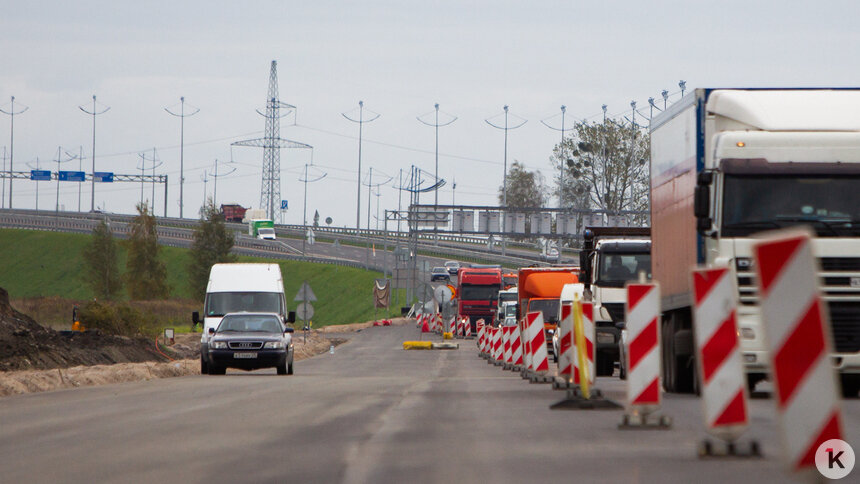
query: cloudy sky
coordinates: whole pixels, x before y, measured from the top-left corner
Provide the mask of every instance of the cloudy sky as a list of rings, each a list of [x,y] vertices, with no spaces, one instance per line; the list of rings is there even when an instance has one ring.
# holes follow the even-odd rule
[[[678,80],[686,79],[688,88],[731,86],[857,86],[860,31],[856,26],[860,5],[852,1],[731,1],[709,2],[669,1],[325,1],[0,1],[0,107],[8,111],[10,96],[16,96],[16,111],[27,105],[28,111],[15,118],[14,170],[27,170],[26,163],[56,170],[57,148],[76,153],[82,148],[87,166],[92,152],[92,118],[78,109],[79,104],[91,109],[93,93],[106,113],[96,119],[96,170],[139,174],[140,152],[155,152],[163,164],[155,172],[169,174],[168,215],[179,216],[179,120],[163,110],[178,109],[180,95],[199,113],[185,120],[185,217],[196,217],[204,195],[213,196],[213,178],[204,186],[203,175],[214,171],[214,162],[233,162],[236,172],[218,179],[217,203],[235,202],[251,208],[260,206],[262,149],[229,147],[232,141],[263,136],[264,120],[255,110],[264,108],[271,60],[277,60],[281,101],[298,106],[297,118],[284,118],[280,135],[312,145],[314,151],[286,150],[281,153],[282,198],[290,201],[285,223],[302,223],[302,184],[298,181],[307,162],[327,177],[309,185],[308,217],[316,210],[339,226],[355,226],[358,128],[340,113],[355,115],[359,99],[380,118],[364,126],[362,182],[373,166],[373,184],[394,178],[380,189],[380,210],[396,208],[398,171],[414,165],[433,173],[434,130],[415,119],[431,112],[435,103],[458,120],[440,131],[439,175],[448,183],[439,193],[440,202],[493,205],[503,176],[503,133],[484,121],[502,113],[503,106],[529,122],[509,134],[508,163],[517,160],[553,179],[548,159],[560,135],[539,121],[560,126],[560,105],[567,105],[567,127],[579,119],[598,119],[604,102],[611,116],[629,116],[631,99],[647,114],[647,99],[666,89],[678,100]],[[139,184],[96,185],[96,205],[113,212],[130,213],[140,197]],[[36,181],[15,181],[14,207],[36,207]],[[68,210],[78,209],[78,184],[60,184],[60,203]],[[39,183],[39,208],[54,209],[57,182]],[[10,142],[10,116],[0,116],[0,157]],[[163,190],[158,188],[155,203],[159,215],[163,212]],[[362,193],[362,226],[366,223],[367,187]],[[90,210],[89,185],[84,188],[82,209]],[[61,165],[61,169],[77,169],[78,160]]]

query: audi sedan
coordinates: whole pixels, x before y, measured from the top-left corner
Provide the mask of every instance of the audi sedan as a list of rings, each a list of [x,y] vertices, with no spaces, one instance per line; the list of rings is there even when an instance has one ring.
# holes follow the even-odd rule
[[[243,313],[226,314],[217,328],[210,328],[209,355],[209,375],[224,375],[227,368],[235,368],[247,371],[275,367],[279,375],[293,374],[293,349],[292,338],[293,328],[287,326],[277,313]]]

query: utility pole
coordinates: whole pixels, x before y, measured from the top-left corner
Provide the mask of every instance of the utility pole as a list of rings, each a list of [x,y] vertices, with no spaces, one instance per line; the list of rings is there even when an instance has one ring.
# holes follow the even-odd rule
[[[507,149],[508,131],[519,128],[520,127],[527,123],[527,120],[518,116],[514,115],[514,117],[518,118],[518,123],[514,126],[509,126],[509,106],[505,105],[503,108],[504,112],[504,125],[497,125],[490,121],[493,118],[489,118],[485,120],[489,125],[495,128],[504,130],[504,166],[503,189],[503,206],[507,208]],[[506,238],[502,236],[502,254],[504,257],[506,250]],[[502,232],[505,233],[507,229],[506,226],[504,212],[502,215]],[[493,117],[498,117],[498,115]]]
[[[213,205],[217,207],[217,178],[229,175],[236,171],[236,167],[232,165],[232,160],[230,163],[230,171],[223,173],[219,173],[218,167],[219,163],[217,159],[215,159],[214,166],[214,173],[210,175],[214,178],[213,183]]]
[[[12,189],[13,181],[12,177],[13,167],[14,145],[14,116],[18,114],[22,114],[30,108],[25,106],[19,111],[15,112],[15,97],[11,95],[11,106],[8,111],[0,108],[0,112],[10,115],[10,138],[9,161],[9,202],[8,207],[10,210],[13,206],[12,201]]]
[[[437,181],[439,180],[439,139],[438,135],[440,127],[448,126],[458,119],[457,117],[446,113],[451,119],[446,122],[440,124],[439,119],[439,105],[437,102],[434,106],[435,110],[434,111],[435,119],[433,123],[426,122],[421,118],[427,116],[426,114],[416,118],[418,121],[428,126],[434,127],[435,131],[435,168],[434,175]],[[434,190],[435,197],[434,200],[434,211],[438,209],[438,184]]]
[[[60,164],[65,162],[72,161],[75,157],[71,156],[64,160],[61,159],[62,149],[61,147],[58,147],[57,156],[56,163],[57,161],[57,182],[56,199],[56,203],[55,212],[58,213],[59,211],[59,199],[60,177]]]
[[[3,177],[2,186],[2,195],[0,195],[0,208],[5,208],[5,197],[6,179],[7,178]],[[3,151],[3,162],[2,171],[6,173],[6,155],[7,153],[6,146],[4,146]]]
[[[147,161],[152,161],[151,171],[152,169],[152,193],[149,206],[153,211],[154,216],[155,196],[155,168],[161,166],[163,163],[157,160],[155,147],[152,149],[152,158],[147,158],[146,152],[142,152],[138,154],[141,159],[140,164],[137,168],[141,171],[141,194],[140,203],[144,203],[144,178]]]
[[[203,183],[203,202],[201,206],[201,207],[205,207],[206,203],[206,195],[207,191],[206,188],[208,181],[208,175],[206,170],[204,168],[204,170],[200,178]]]
[[[308,229],[307,224],[307,201],[308,183],[315,182],[321,180],[328,174],[323,171],[321,175],[317,176],[313,179],[309,179],[308,169],[314,165],[305,163],[304,172],[303,177],[299,177],[299,181],[303,182],[304,186],[303,216],[303,227],[305,234],[302,240],[302,254],[305,255],[305,244],[307,240],[307,233]]]
[[[381,115],[369,110],[372,114],[371,118],[366,120],[363,118],[364,104],[360,99],[359,104],[359,116],[357,120],[351,117],[346,113],[341,113],[345,118],[353,122],[358,123],[359,127],[358,159],[357,182],[357,195],[356,218],[356,229],[360,228],[361,174],[362,139],[363,124],[371,122],[379,118]]]
[[[566,106],[562,104],[561,108],[561,125],[560,129],[554,127],[547,122],[547,120],[541,120],[542,124],[551,129],[561,132],[561,140],[559,153],[560,163],[560,172],[558,196],[559,200],[558,208],[563,208],[563,185],[565,164],[566,160],[564,147],[565,133],[565,128]]]
[[[93,121],[92,163],[92,176],[91,199],[91,211],[95,211],[95,176],[96,132],[96,116],[107,112],[111,108],[107,105],[103,110],[99,111],[97,107],[96,95],[92,95],[93,105],[92,111],[89,111],[81,105],[78,107],[85,113],[92,115]]]
[[[373,187],[377,187],[377,189],[381,186],[386,184],[394,178],[384,174],[380,175],[388,178],[381,182],[374,183],[373,178],[373,170],[370,166],[369,173],[366,185],[368,188],[367,219],[367,267],[369,268],[370,249],[369,245],[371,209],[371,195]]]
[[[34,165],[32,161],[25,164],[33,170],[39,170],[41,169],[40,165],[40,161],[38,157],[37,157]],[[36,183],[36,189],[35,208],[37,212],[39,209],[39,181],[37,178]]]
[[[164,108],[166,112],[181,119],[180,140],[180,202],[179,200],[180,213],[179,218],[183,218],[184,198],[184,165],[184,118],[192,116],[200,111],[198,108],[192,106],[193,111],[187,114],[185,112],[184,107],[185,105],[184,96],[180,96],[180,112],[178,113],[171,111],[169,107]],[[205,196],[204,198],[204,205],[205,203]]]

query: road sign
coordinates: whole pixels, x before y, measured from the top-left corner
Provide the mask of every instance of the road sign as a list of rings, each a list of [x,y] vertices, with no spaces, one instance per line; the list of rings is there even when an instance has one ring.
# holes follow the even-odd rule
[[[313,245],[315,241],[315,235],[312,229],[308,228],[306,236],[307,239],[307,243]]]
[[[432,302],[434,298],[434,291],[433,286],[427,283],[422,283],[417,290],[417,296],[420,301],[428,302]]]
[[[288,200],[281,200],[280,205],[280,209],[286,211],[284,210],[288,210]]]
[[[93,176],[94,182],[111,183],[114,181],[114,172],[94,172]]]
[[[30,175],[30,179],[33,181],[51,181],[51,172],[48,170],[31,170]]]
[[[318,301],[314,293],[307,282],[304,282],[294,299],[294,301],[307,301],[311,302]]]
[[[434,296],[437,302],[441,304],[447,303],[453,298],[453,294],[449,287],[445,285],[440,285],[435,288],[434,292]]]
[[[60,181],[81,182],[85,182],[85,172],[81,171],[60,171],[58,176]]]
[[[308,321],[313,317],[314,313],[314,309],[310,302],[303,302],[297,306],[296,311],[296,316],[300,319],[304,321]]]

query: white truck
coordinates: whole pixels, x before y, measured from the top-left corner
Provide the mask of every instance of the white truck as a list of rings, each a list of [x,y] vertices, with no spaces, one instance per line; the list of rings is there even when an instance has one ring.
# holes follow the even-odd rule
[[[208,348],[210,328],[217,328],[225,314],[238,312],[261,313],[274,313],[279,315],[285,324],[295,322],[295,312],[288,311],[281,272],[279,264],[257,263],[222,263],[213,265],[211,269],[205,297],[203,319],[197,311],[192,313],[192,323],[196,325],[202,322],[201,351],[201,373],[205,374],[209,373]]]
[[[660,283],[662,298],[661,338],[663,351],[663,381],[666,391],[696,391],[696,383],[691,316],[691,269],[697,265],[730,267],[736,276],[739,293],[738,323],[749,388],[768,375],[769,361],[763,341],[751,249],[757,232],[804,224],[816,232],[812,247],[820,266],[818,274],[830,317],[834,348],[831,363],[841,374],[843,393],[855,396],[860,388],[860,115],[860,89],[697,89],[653,119],[651,127],[651,210],[653,279]]]
[[[587,227],[583,235],[583,246],[580,252],[580,281],[585,287],[584,298],[593,303],[593,314],[596,333],[596,376],[609,376],[613,374],[615,361],[619,362],[620,377],[625,379],[626,373],[623,339],[625,324],[626,282],[639,280],[640,276],[648,282],[651,278],[651,253],[650,230],[646,227]]]

